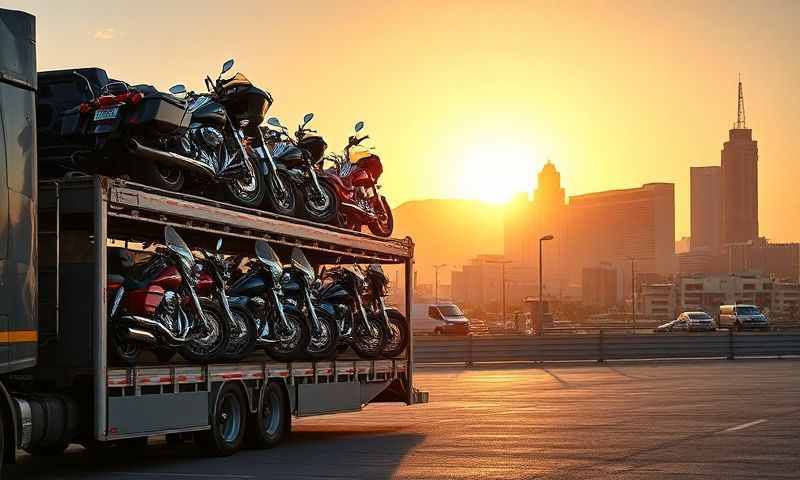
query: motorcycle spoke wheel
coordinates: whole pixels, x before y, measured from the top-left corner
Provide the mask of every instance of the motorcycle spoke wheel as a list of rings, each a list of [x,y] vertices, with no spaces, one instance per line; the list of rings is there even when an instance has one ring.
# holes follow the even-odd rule
[[[263,176],[260,173],[257,162],[253,156],[248,156],[244,163],[246,174],[241,178],[226,183],[225,188],[225,192],[229,201],[246,207],[255,208],[259,207],[264,199],[266,188]]]
[[[321,360],[334,358],[336,353],[336,348],[338,337],[338,328],[334,319],[323,310],[318,308],[315,309],[320,325],[320,332],[317,334],[312,333],[306,347],[306,352],[309,357],[314,360]]]
[[[325,182],[320,182],[321,192],[317,192],[313,184],[308,183],[304,191],[304,214],[305,218],[316,222],[329,224],[337,221],[339,206],[338,198],[332,188]]]
[[[215,360],[217,356],[225,347],[229,335],[228,324],[224,319],[222,311],[212,300],[204,299],[200,299],[201,306],[206,317],[207,325],[203,325],[201,318],[195,318],[196,325],[193,327],[194,331],[189,334],[189,337],[184,346],[182,353],[188,360],[198,363],[207,363]]]
[[[221,356],[222,359],[230,361],[237,361],[241,360],[252,352],[255,346],[257,331],[255,321],[247,309],[243,307],[232,305],[231,310],[234,322],[230,327],[230,332],[228,341]]]
[[[409,333],[408,324],[404,316],[394,311],[388,311],[388,323],[387,342],[383,349],[382,354],[385,358],[393,358],[402,355],[405,351],[408,345],[409,339]]]
[[[393,216],[391,210],[385,197],[381,197],[380,200],[385,213],[379,215],[377,219],[368,225],[370,230],[374,235],[382,237],[390,237],[393,231]],[[377,212],[381,208],[376,208]]]
[[[268,175],[267,184],[266,206],[269,210],[282,215],[294,216],[297,208],[297,201],[295,193],[292,187],[291,179],[283,172],[277,172],[283,187],[281,188],[273,175]]]
[[[386,342],[386,333],[380,321],[373,317],[367,319],[371,326],[373,331],[372,333],[361,321],[356,328],[354,341],[352,347],[359,357],[370,359],[378,358],[381,354]]]
[[[278,324],[274,325],[274,329],[276,337],[283,337],[281,341],[267,344],[265,348],[267,354],[276,360],[281,361],[288,361],[300,359],[302,356],[304,347],[308,341],[309,335],[309,331],[304,319],[294,312],[285,312],[287,322],[291,330],[290,332],[285,332],[283,328]]]

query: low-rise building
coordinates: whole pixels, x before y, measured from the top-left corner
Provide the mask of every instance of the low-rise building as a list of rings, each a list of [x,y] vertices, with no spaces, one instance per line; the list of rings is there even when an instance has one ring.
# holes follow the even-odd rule
[[[800,284],[793,282],[777,282],[772,278],[754,275],[693,275],[677,275],[672,283],[641,285],[638,302],[638,309],[645,318],[661,319],[666,318],[674,318],[682,312],[696,310],[716,315],[721,304],[753,304],[779,315],[793,311],[800,307]]]

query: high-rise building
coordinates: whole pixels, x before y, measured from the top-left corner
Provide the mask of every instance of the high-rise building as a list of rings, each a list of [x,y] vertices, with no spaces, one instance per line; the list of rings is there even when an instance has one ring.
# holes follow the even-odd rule
[[[721,166],[706,166],[704,167],[690,167],[691,230],[690,251],[704,250],[709,254],[719,254],[722,248],[722,215]]]
[[[570,197],[568,220],[568,250],[571,267],[571,276],[579,278],[583,267],[605,262],[619,266],[624,272],[628,272],[631,259],[635,264],[635,272],[668,275],[675,271],[675,224],[674,185],[670,183],[650,183],[638,188],[600,192]],[[630,285],[630,276],[625,273],[624,284]]]
[[[740,80],[738,89],[739,97],[737,121],[729,132],[729,140],[724,143],[721,153],[722,218],[723,242],[729,244],[756,241],[759,237],[758,214],[758,153],[757,142],[752,139],[752,130],[747,128],[744,107],[742,85]]]
[[[584,305],[609,308],[620,303],[621,297],[618,287],[618,270],[609,264],[605,264],[595,267],[584,267],[582,274],[582,301]]]
[[[526,193],[517,194],[506,207],[504,234],[505,257],[524,266],[534,266],[538,269],[538,241],[542,236],[553,235],[554,239],[543,244],[544,265],[543,270],[544,289],[551,295],[561,295],[565,280],[563,260],[565,256],[566,236],[566,214],[565,191],[561,184],[560,174],[553,163],[548,160],[539,173],[537,187],[533,194],[533,201],[529,201]]]

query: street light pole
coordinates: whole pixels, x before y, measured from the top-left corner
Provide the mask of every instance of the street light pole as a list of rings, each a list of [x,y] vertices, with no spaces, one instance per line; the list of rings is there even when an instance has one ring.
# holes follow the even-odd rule
[[[539,292],[538,307],[539,307],[537,335],[541,336],[543,333],[543,319],[544,315],[543,294],[543,277],[542,254],[542,245],[544,241],[548,241],[553,239],[554,235],[544,235],[539,240]]]
[[[435,285],[434,289],[435,299],[434,305],[438,305],[438,275],[439,269],[444,267],[447,265],[445,264],[440,264],[436,265],[432,265],[435,271]]]

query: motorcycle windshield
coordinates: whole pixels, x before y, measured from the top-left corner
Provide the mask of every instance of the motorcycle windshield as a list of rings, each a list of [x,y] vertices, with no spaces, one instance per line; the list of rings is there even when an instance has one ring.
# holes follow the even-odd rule
[[[294,267],[303,272],[309,282],[315,278],[315,273],[313,268],[308,261],[301,249],[294,247],[292,251],[291,258],[291,262]]]
[[[262,240],[258,240],[256,243],[255,252],[258,259],[272,274],[274,277],[278,278],[282,272],[282,264],[279,257],[266,241]]]
[[[189,265],[194,265],[195,261],[191,251],[185,242],[171,226],[167,226],[164,231],[165,243],[167,248],[178,255]]]
[[[241,72],[237,72],[233,77],[223,82],[223,89],[227,89],[240,86],[251,86],[252,84]]]
[[[379,264],[370,264],[368,268],[369,272],[388,282],[388,278],[385,273],[381,265]]]

